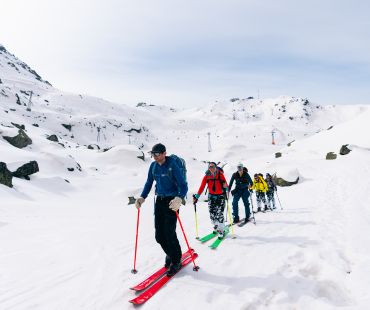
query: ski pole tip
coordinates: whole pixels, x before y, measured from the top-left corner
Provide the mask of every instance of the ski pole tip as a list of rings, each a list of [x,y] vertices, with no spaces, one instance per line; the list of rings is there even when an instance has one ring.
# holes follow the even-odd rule
[[[138,271],[136,269],[132,269],[131,272],[131,273],[136,274]]]

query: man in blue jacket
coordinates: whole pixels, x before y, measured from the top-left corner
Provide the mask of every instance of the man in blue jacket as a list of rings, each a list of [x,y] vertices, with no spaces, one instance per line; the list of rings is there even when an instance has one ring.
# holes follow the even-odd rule
[[[239,213],[238,203],[241,197],[244,203],[245,211],[245,222],[248,222],[251,213],[250,211],[248,198],[250,197],[249,188],[254,184],[250,176],[246,167],[244,167],[242,163],[238,163],[237,170],[232,176],[229,183],[229,189],[231,189],[234,181],[235,181],[235,188],[231,192],[233,196],[233,200],[232,204],[233,210],[233,222],[236,223],[240,222]]]
[[[172,277],[181,267],[181,249],[176,232],[177,217],[175,213],[178,211],[188,191],[188,187],[183,174],[176,162],[172,157],[166,156],[166,148],[162,143],[155,144],[150,152],[155,161],[150,166],[146,183],[140,197],[137,199],[135,204],[137,208],[141,207],[148,195],[152,187],[154,179],[156,182],[155,191],[156,197],[154,209],[155,223],[155,239],[159,243],[166,254],[165,266],[168,268],[167,275]]]

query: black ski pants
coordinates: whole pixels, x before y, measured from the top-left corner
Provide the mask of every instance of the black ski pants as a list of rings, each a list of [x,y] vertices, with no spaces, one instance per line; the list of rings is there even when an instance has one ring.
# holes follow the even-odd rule
[[[176,230],[177,218],[175,212],[169,208],[169,202],[175,197],[165,197],[157,196],[155,204],[155,209],[154,213],[155,221],[155,236],[156,240],[161,246],[165,253],[170,257],[173,264],[179,263],[181,259],[181,248],[177,237]]]

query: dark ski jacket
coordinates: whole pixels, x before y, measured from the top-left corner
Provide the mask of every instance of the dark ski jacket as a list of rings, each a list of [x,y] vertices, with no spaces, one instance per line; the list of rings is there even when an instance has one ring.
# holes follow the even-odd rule
[[[234,173],[233,174],[230,180],[229,184],[229,188],[231,189],[234,181],[235,179],[235,189],[238,190],[242,190],[247,189],[254,184],[249,174],[247,169],[244,166],[243,171],[241,177],[238,171]]]
[[[268,178],[265,180],[268,186],[268,188],[267,192],[273,192],[277,190],[277,188],[273,180]]]
[[[186,196],[188,189],[187,183],[179,167],[174,159],[170,157],[166,156],[165,162],[161,165],[155,162],[151,164],[148,172],[148,176],[143,190],[140,197],[146,198],[151,190],[154,179],[156,182],[156,194],[163,197],[176,196],[183,198]]]

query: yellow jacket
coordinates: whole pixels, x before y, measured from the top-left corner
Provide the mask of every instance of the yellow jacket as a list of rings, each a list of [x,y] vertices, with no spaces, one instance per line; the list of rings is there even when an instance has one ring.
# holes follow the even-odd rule
[[[260,176],[258,176],[258,180],[257,182],[254,178],[253,180],[253,184],[251,188],[252,189],[257,191],[266,193],[268,189],[268,186],[264,179]]]

